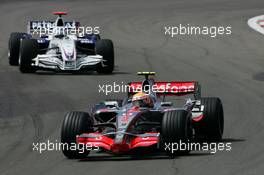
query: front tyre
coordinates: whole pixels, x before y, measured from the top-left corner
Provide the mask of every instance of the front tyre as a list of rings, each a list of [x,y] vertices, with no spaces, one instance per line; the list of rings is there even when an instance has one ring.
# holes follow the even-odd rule
[[[202,140],[209,142],[217,142],[221,141],[223,133],[224,127],[224,115],[222,103],[220,99],[216,97],[207,97],[201,99],[201,103],[204,107],[204,111],[203,112],[204,116],[200,122],[196,123],[195,124],[195,131]]]
[[[9,65],[16,66],[18,65],[19,56],[20,48],[20,44],[21,40],[25,34],[26,33],[20,33],[14,32],[16,33],[11,33],[9,40],[8,47],[8,53]]]
[[[76,136],[82,134],[82,133],[91,132],[92,128],[91,130],[93,124],[92,119],[88,113],[82,112],[72,111],[74,112],[70,112],[65,116],[61,130],[61,142],[63,145],[62,151],[65,156],[70,159],[77,159],[86,158],[90,151],[86,150],[77,150],[69,149],[71,145],[75,145],[76,147]]]
[[[96,43],[95,50],[96,48],[96,54],[103,56],[103,64],[99,64],[97,68],[97,72],[99,73],[103,73],[108,74],[112,73],[114,69],[114,51],[113,42],[111,40],[107,39],[101,39],[103,40],[98,40]]]
[[[24,73],[32,73],[36,72],[36,68],[33,66],[32,65],[32,60],[38,55],[39,51],[39,46],[36,39],[23,39],[21,43],[20,50],[19,67],[21,72]]]
[[[171,156],[178,155],[185,155],[189,153],[190,149],[187,148],[187,144],[188,144],[192,136],[191,118],[190,113],[184,110],[175,110],[173,111],[168,111],[164,114],[162,122],[161,133],[162,143],[167,154]],[[185,148],[181,149],[180,145],[185,145]],[[169,147],[167,146],[170,145]]]

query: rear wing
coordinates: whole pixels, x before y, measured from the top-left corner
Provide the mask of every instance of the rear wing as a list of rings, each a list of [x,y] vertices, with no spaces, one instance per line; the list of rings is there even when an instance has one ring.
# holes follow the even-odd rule
[[[38,33],[46,34],[50,34],[52,31],[55,25],[55,21],[29,21],[27,27],[27,33],[30,34],[40,34]],[[77,30],[80,26],[80,22],[71,21],[67,21],[63,23],[65,24],[65,27],[66,29],[71,30]]]
[[[201,97],[201,87],[199,83],[195,81],[186,81],[182,82],[178,81],[174,81],[170,82],[153,82],[155,83],[151,86],[153,87],[148,87],[152,92],[156,93],[157,96],[163,96],[161,95],[170,96],[181,96],[190,94],[194,94],[195,99],[200,99]],[[130,82],[128,85],[128,94],[131,95],[135,94],[135,93],[144,91],[144,88],[142,88],[142,82]]]

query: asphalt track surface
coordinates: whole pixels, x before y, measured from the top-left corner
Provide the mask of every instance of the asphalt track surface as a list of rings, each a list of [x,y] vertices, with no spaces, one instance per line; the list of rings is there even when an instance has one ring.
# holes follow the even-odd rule
[[[1,1],[0,10],[0,102],[0,174],[12,175],[17,174],[95,174],[99,175],[108,174],[221,174],[236,174],[240,175],[255,174],[262,174],[264,158],[263,148],[264,126],[263,118],[264,112],[264,54],[263,49],[264,37],[247,26],[247,18],[263,14],[264,0],[241,1],[237,0],[191,0],[143,1],[139,0],[129,1],[118,0],[80,1],[62,1]],[[86,161],[68,160],[58,151],[39,153],[32,151],[32,142],[42,142],[59,140],[61,123],[66,112],[72,110],[87,110],[95,103],[106,98],[124,97],[124,95],[114,94],[110,97],[98,93],[98,85],[115,81],[120,82],[127,82],[131,80],[141,80],[134,73],[143,70],[157,71],[159,80],[197,80],[202,84],[204,96],[217,96],[221,98],[224,106],[225,118],[224,142],[232,142],[232,151],[209,154],[205,152],[195,152],[187,156],[170,159],[163,156],[144,157],[136,159],[132,159],[128,157],[110,157],[104,154],[94,154]],[[101,34],[104,38],[110,38],[115,42],[116,66],[114,74],[110,75],[98,75],[93,73],[82,75],[71,75],[47,73],[29,74],[21,74],[16,67],[9,67],[7,59],[7,42],[11,31],[26,31],[26,22],[31,19],[51,19],[55,18],[49,13],[56,10],[65,10],[69,12],[67,18],[81,21],[85,25],[100,26]],[[180,23],[198,25],[215,25],[232,26],[232,35],[213,38],[206,36],[186,36],[171,38],[164,35],[164,25],[174,26]]]

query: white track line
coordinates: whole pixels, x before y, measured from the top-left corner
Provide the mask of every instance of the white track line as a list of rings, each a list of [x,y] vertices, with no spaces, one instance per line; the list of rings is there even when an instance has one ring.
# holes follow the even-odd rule
[[[264,15],[259,15],[261,16],[258,16],[251,18],[248,20],[248,24],[250,27],[258,32],[259,32],[264,35]]]

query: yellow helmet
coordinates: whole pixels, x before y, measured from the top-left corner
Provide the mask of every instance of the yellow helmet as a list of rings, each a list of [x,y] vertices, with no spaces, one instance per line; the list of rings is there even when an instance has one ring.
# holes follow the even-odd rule
[[[136,93],[134,96],[133,94],[132,101],[133,106],[144,107],[153,107],[154,104],[152,99],[151,99],[150,95],[147,94],[142,92],[140,92]]]

